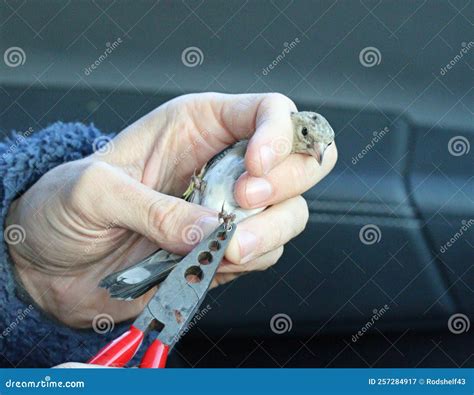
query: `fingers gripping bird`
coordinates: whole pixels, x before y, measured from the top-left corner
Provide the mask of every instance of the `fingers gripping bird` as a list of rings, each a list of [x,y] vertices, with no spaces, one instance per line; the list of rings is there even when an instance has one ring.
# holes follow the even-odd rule
[[[220,218],[238,223],[247,217],[263,211],[265,207],[253,209],[244,209],[239,207],[234,197],[234,186],[239,177],[246,171],[244,161],[248,140],[242,140],[227,148],[212,158],[202,169],[199,174],[194,173],[190,185],[182,197],[186,200],[220,212]],[[135,299],[163,281],[183,257],[161,249],[133,266],[127,268],[109,275],[100,282],[99,286],[107,289],[113,298],[127,300]],[[294,134],[290,153],[299,153],[313,156],[321,166],[326,148],[334,141],[335,134],[327,120],[318,113],[305,111],[301,112],[292,112],[291,117]],[[229,210],[229,215],[225,210]]]

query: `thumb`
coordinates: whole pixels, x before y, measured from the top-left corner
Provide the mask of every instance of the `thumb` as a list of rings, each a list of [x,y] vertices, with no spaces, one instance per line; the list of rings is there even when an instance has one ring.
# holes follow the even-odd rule
[[[98,174],[95,178],[95,185],[100,184],[104,187],[102,191],[103,197],[94,203],[94,211],[100,210],[100,216],[110,223],[139,233],[168,251],[179,254],[183,254],[188,252],[219,225],[217,212],[172,196],[160,193],[134,179],[115,167],[106,164],[99,166]]]

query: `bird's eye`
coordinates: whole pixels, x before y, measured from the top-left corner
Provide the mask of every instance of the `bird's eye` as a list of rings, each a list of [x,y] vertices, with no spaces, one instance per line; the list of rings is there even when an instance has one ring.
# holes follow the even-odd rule
[[[326,145],[329,146],[333,143],[331,142]]]
[[[306,127],[304,127],[301,131],[302,135],[305,136],[308,134],[308,131]]]

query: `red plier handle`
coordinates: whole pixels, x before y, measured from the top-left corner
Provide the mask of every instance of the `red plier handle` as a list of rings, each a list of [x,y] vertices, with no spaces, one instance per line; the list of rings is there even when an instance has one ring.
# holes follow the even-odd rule
[[[144,332],[132,325],[129,330],[119,337],[111,342],[100,350],[95,356],[87,362],[91,364],[114,367],[123,367],[133,358],[140,346],[144,337]],[[164,368],[165,366],[169,350],[169,346],[162,343],[159,339],[155,339],[145,353],[140,364],[140,368]]]

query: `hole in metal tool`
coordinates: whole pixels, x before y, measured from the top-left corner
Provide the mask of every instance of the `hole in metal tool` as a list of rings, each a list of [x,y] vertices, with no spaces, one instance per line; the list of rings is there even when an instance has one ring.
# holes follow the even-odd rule
[[[224,232],[218,232],[217,234],[217,238],[220,240],[225,240],[227,236],[227,232],[223,231]]]
[[[155,318],[155,320],[154,318],[149,326],[149,329],[153,331],[160,332],[163,330],[164,326],[164,324],[163,323],[159,321]]]
[[[201,252],[198,257],[198,262],[203,265],[206,265],[211,263],[212,261],[212,254],[208,251],[203,251],[205,252]]]
[[[210,251],[218,251],[220,248],[221,247],[219,242],[216,240],[212,240],[209,244],[208,246]]]
[[[184,275],[186,280],[189,284],[198,283],[202,280],[203,276],[203,273],[200,267],[196,266],[191,266],[186,270]]]

